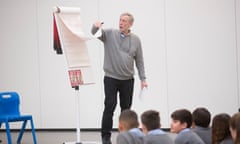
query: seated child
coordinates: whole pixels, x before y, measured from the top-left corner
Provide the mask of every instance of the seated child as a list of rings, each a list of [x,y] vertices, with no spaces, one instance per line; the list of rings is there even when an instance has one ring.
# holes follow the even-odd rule
[[[235,144],[240,144],[240,112],[236,113],[231,117],[230,122],[230,129],[231,135],[233,139]]]
[[[117,139],[116,140],[117,144],[143,144],[143,135],[142,131],[138,128],[139,126],[138,117],[135,111],[127,109],[122,111],[119,117],[119,124],[118,129],[120,133],[117,135]]]
[[[159,112],[152,110],[147,110],[149,111],[145,111],[141,116],[142,129],[144,134],[145,134],[144,139],[144,144],[174,144],[173,140],[169,137],[169,135],[159,128],[161,127],[160,120]]]
[[[170,131],[174,133],[177,133],[177,135],[174,141],[175,143],[176,144],[205,144],[201,138],[195,133],[190,129],[190,128],[192,124],[192,116],[191,112],[186,109],[181,109],[174,111],[171,115],[171,117],[172,119]]]
[[[225,113],[220,113],[218,114],[213,117],[212,124],[212,144],[234,144],[234,142],[231,136],[229,122],[230,122],[230,118],[231,118],[229,114]]]
[[[212,136],[212,131],[210,126],[209,128],[209,126],[211,119],[211,114],[206,108],[202,107],[199,107],[195,109],[192,113],[193,122],[192,127],[192,131],[196,133],[205,143],[206,144],[212,144],[212,140],[211,142]]]

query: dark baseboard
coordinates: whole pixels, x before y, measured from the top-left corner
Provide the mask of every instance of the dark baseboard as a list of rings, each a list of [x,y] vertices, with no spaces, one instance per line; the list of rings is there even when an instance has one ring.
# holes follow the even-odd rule
[[[72,132],[76,131],[76,128],[35,128],[35,131],[38,132]],[[99,132],[102,130],[99,128],[81,128],[80,131],[85,132]],[[168,132],[171,130],[168,128],[163,128],[161,129]],[[15,132],[20,131],[20,129],[11,129],[11,131]],[[112,131],[115,132],[119,130],[117,128],[113,128]],[[0,132],[5,132],[5,129],[0,129]],[[31,131],[31,129],[26,129],[26,131]]]
[[[38,132],[75,132],[76,130],[76,128],[35,128],[35,131]],[[99,132],[102,130],[99,128],[81,128],[80,131],[87,132]],[[12,132],[16,132],[21,130],[20,129],[16,129],[15,128],[11,129]],[[5,132],[5,129],[0,129],[0,132]],[[117,130],[119,129],[115,128],[111,131],[119,131]],[[25,129],[25,131],[31,131],[31,129],[27,128],[29,129]]]

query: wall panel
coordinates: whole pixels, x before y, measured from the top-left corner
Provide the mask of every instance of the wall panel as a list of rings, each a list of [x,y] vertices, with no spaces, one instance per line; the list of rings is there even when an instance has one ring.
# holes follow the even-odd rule
[[[40,108],[41,104],[40,100],[39,87],[39,60],[37,32],[36,1],[34,0],[12,1],[14,0],[4,0],[0,2],[0,15],[1,19],[0,26],[0,51],[0,64],[1,68],[0,77],[0,91],[16,91],[20,94],[21,98],[21,107],[22,113],[31,113],[34,117],[36,125],[39,125],[41,121]]]
[[[206,0],[190,1],[186,0],[182,1],[173,0],[167,1],[166,8],[167,18],[166,22],[167,28],[167,54],[168,76],[168,95],[170,103],[169,107],[171,111],[183,107],[193,110],[197,106],[206,106],[214,114],[222,112],[232,113],[236,111],[238,106],[237,102],[238,98],[236,59],[235,14],[234,9],[234,1],[224,0]],[[226,101],[228,101],[228,105],[226,105]]]

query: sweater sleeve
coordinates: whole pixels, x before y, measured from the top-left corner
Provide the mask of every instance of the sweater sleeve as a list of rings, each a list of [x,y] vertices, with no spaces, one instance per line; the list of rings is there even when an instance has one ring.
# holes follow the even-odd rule
[[[98,30],[100,28],[98,28],[93,25],[92,26],[91,33],[94,35]]]
[[[91,33],[94,35],[99,29],[99,28],[94,25],[92,25]],[[102,35],[97,38],[100,39],[102,41],[106,40],[105,39],[105,34],[103,30],[102,31]]]
[[[139,39],[139,43],[136,56],[136,66],[138,70],[138,74],[141,81],[145,80],[146,78],[144,65],[144,61],[142,48],[140,40]]]

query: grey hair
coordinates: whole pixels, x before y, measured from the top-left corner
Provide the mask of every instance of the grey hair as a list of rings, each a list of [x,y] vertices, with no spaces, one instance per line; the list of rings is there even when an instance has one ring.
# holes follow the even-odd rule
[[[122,13],[120,16],[128,16],[129,18],[129,22],[133,24],[134,20],[134,19],[133,15],[127,12]]]

